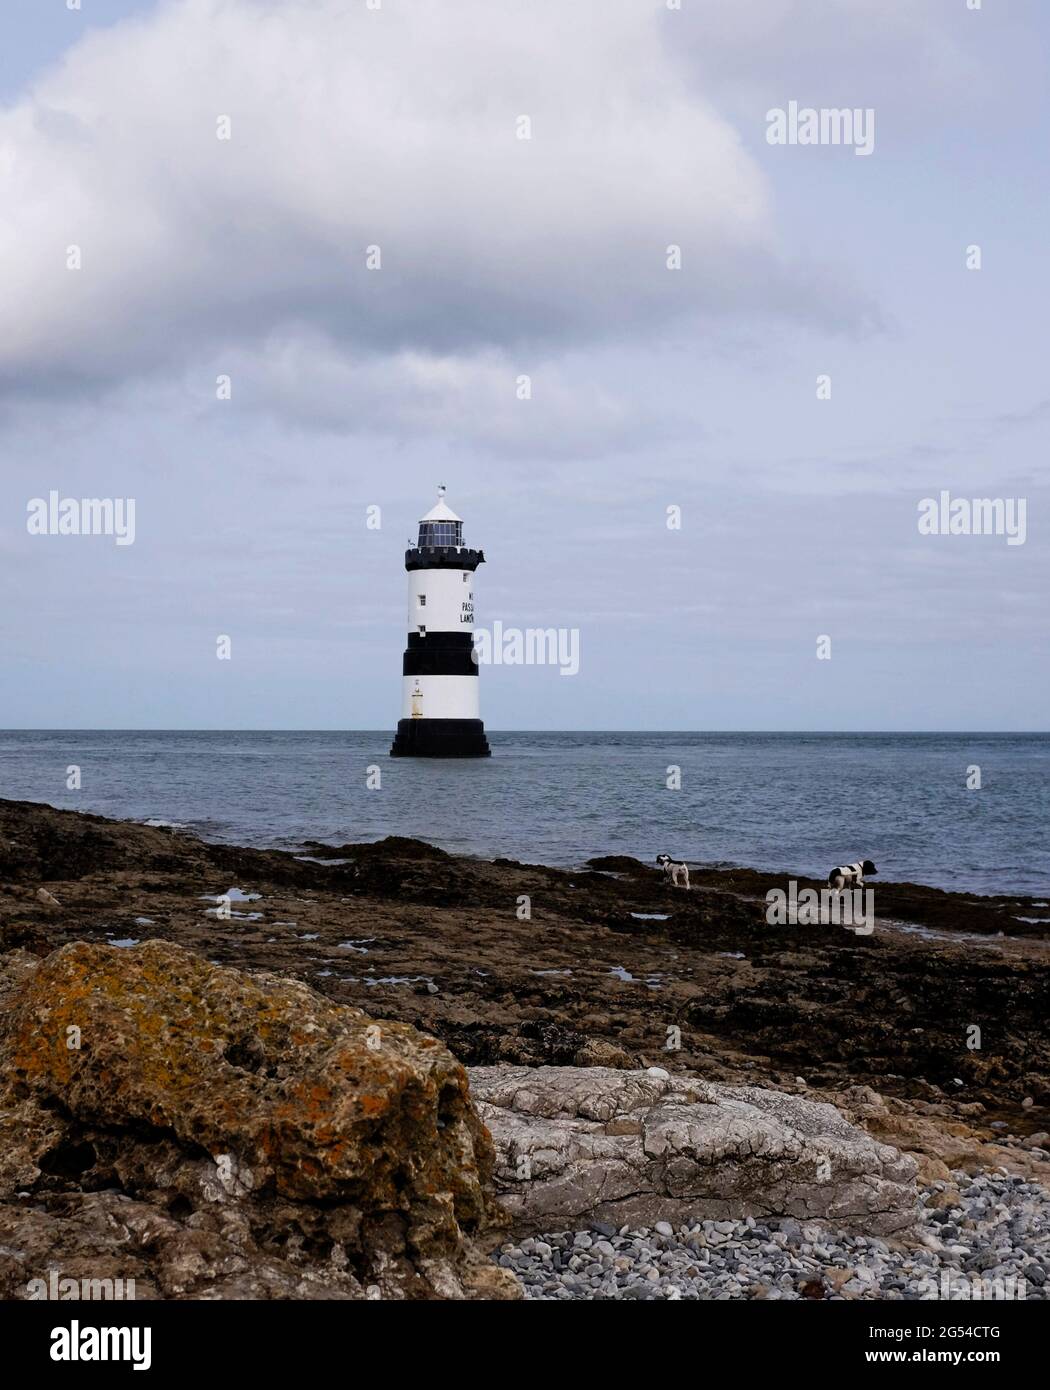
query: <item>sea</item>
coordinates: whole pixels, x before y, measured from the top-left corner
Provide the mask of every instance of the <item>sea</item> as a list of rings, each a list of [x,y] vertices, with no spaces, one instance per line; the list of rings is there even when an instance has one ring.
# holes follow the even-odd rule
[[[599,855],[628,854],[651,863],[660,852],[708,867],[742,866],[822,877],[831,867],[860,858],[873,859],[881,877],[985,894],[1050,896],[1050,734],[488,732],[493,757],[475,760],[391,759],[389,732],[0,731],[0,796],[189,830],[207,840],[296,850],[308,839],[338,845],[397,835],[421,838],[455,853],[573,867]],[[80,768],[80,789],[67,788],[71,767]]]

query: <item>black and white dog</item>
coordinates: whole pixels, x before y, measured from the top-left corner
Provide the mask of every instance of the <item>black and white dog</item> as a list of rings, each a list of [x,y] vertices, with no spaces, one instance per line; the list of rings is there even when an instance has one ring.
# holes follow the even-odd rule
[[[656,862],[663,870],[674,887],[683,886],[687,891],[690,887],[688,866],[683,862],[674,862],[668,854],[661,854],[656,856]],[[684,884],[680,885],[679,878],[684,879]]]
[[[878,872],[872,860],[865,859],[845,866],[839,866],[831,870],[828,876],[828,886],[837,893],[841,893],[845,888],[863,887],[865,875],[873,875]]]

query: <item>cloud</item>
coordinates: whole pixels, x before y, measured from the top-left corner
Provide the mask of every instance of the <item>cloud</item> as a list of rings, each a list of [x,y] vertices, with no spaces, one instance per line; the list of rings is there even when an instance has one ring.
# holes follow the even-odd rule
[[[380,374],[422,425],[434,424],[436,390],[480,382],[483,394],[524,349],[542,359],[602,339],[643,335],[683,316],[742,311],[850,321],[848,294],[795,278],[778,253],[763,177],[728,123],[690,83],[668,47],[664,12],[633,0],[455,0],[420,0],[373,10],[341,0],[171,0],[152,13],[87,37],[0,119],[0,254],[9,274],[0,306],[0,390],[22,393],[96,391],[150,375],[203,370],[212,358],[252,356],[295,411],[312,404],[321,423],[341,414],[313,388],[294,391],[281,374],[300,354],[321,355],[318,379]],[[683,270],[666,269],[666,246],[682,246]],[[381,270],[366,269],[368,246],[381,247]],[[531,119],[532,140],[515,138],[522,115]],[[80,248],[82,269],[66,268],[70,246]],[[231,139],[216,138],[221,117],[229,118]]]
[[[416,436],[451,439],[500,457],[605,458],[616,451],[654,446],[676,433],[697,437],[697,424],[678,402],[668,406],[656,400],[639,399],[621,382],[629,364],[611,361],[614,355],[596,348],[585,353],[561,351],[556,357],[512,356],[496,347],[466,354],[442,354],[410,349],[384,356],[346,347],[324,336],[301,331],[272,337],[220,363],[235,384],[236,399],[296,426],[407,439]]]

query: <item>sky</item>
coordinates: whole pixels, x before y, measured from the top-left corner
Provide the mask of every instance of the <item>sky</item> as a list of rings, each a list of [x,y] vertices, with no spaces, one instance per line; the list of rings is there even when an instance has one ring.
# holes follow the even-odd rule
[[[1050,10],[1035,0],[773,0],[380,0],[80,0],[6,0],[0,12],[0,704],[0,728],[393,728],[399,715],[406,586],[402,551],[441,483],[485,560],[475,586],[478,624],[576,632],[580,666],[482,666],[481,711],[490,729],[1038,730],[1048,728],[1047,239]],[[29,533],[28,507],[54,490],[62,498],[135,499],[135,539]],[[770,144],[768,113],[790,105],[873,112],[874,146]],[[1025,504],[1026,536],[920,533],[919,504],[942,495]]]

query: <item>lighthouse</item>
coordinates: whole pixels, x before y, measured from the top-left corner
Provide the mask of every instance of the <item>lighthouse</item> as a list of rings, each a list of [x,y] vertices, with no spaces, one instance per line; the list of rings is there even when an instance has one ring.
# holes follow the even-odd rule
[[[489,757],[490,751],[480,716],[478,669],[473,650],[475,572],[484,559],[484,552],[463,545],[463,522],[445,503],[445,487],[440,486],[437,504],[420,520],[417,543],[405,552],[405,567],[408,574],[408,638],[403,663],[401,719],[390,751],[392,756]]]

